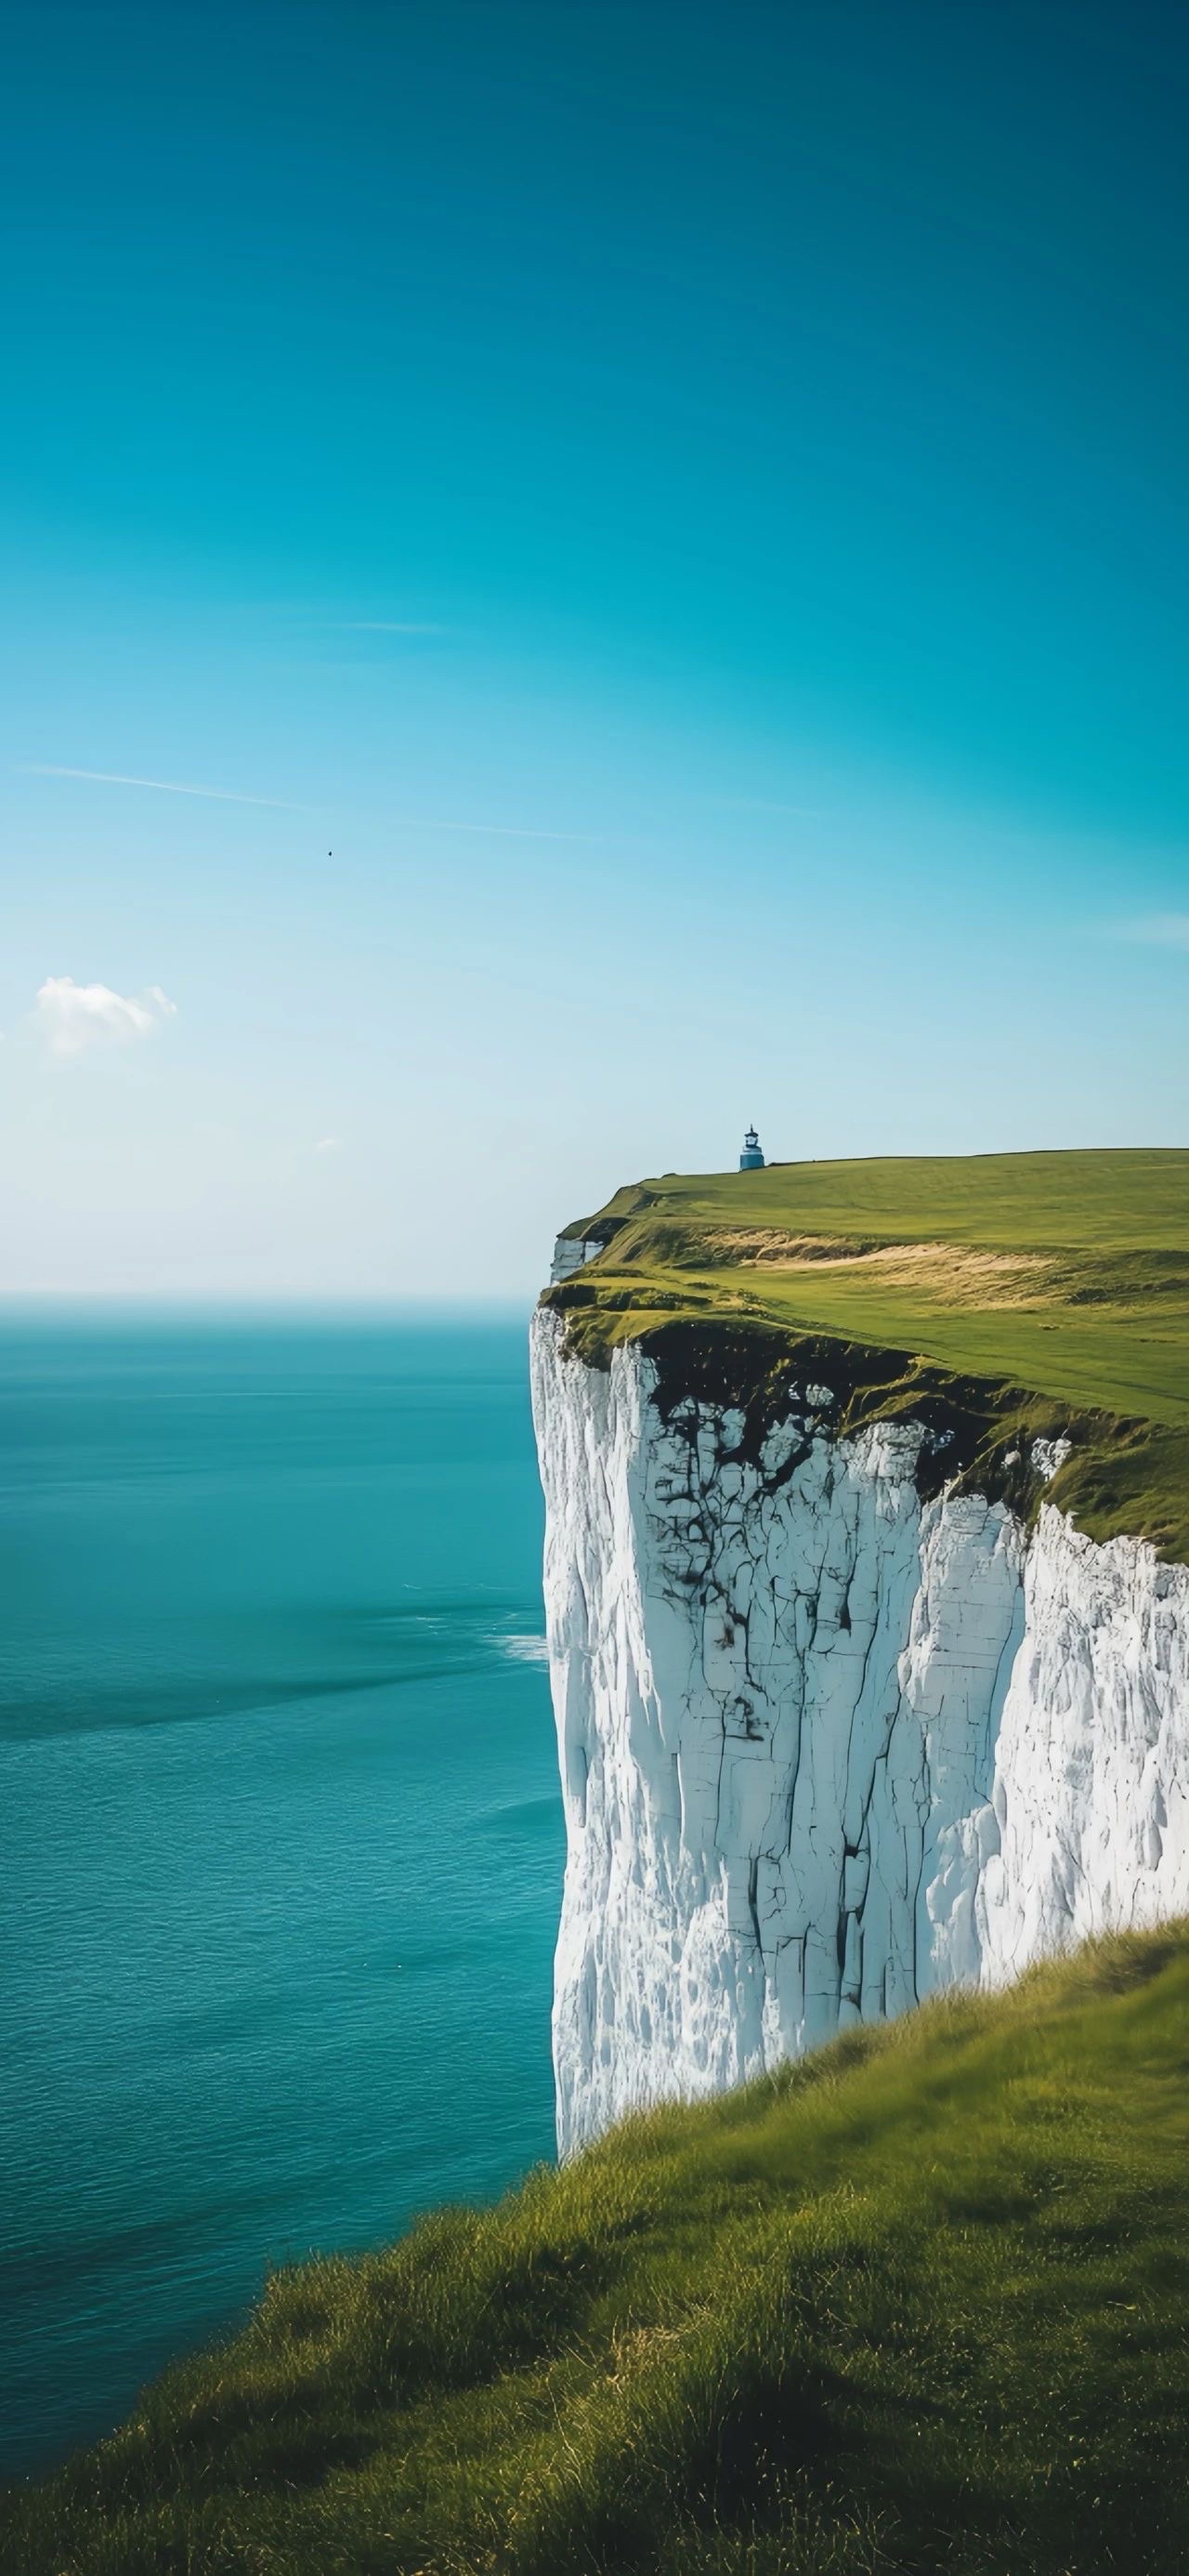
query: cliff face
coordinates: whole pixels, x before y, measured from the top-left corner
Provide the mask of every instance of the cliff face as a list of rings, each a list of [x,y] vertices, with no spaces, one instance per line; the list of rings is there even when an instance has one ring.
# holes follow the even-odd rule
[[[567,2153],[628,2109],[670,2094],[697,2096],[745,2079],[855,2020],[893,2014],[957,1978],[998,1983],[1046,1949],[1189,1908],[1189,1569],[1162,1565],[1144,1542],[1091,1543],[1049,1506],[1031,1536],[1006,1504],[950,1494],[922,1504],[915,1475],[924,1427],[878,1422],[850,1440],[832,1433],[833,1390],[808,1383],[756,1444],[739,1409],[692,1396],[658,1407],[655,1364],[630,1343],[599,1370],[564,1354],[561,1318],[539,1311],[532,1333],[533,1400],[547,1512],[545,1604],[568,1831],[568,1862],[556,1967],[554,2039],[560,2149]]]

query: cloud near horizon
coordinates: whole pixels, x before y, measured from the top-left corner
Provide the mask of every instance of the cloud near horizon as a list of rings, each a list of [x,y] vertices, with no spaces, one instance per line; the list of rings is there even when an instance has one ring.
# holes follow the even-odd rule
[[[123,1045],[152,1036],[176,1013],[176,1006],[158,985],[150,986],[142,997],[125,997],[100,982],[81,985],[69,976],[48,977],[37,992],[38,1025],[51,1054],[70,1058],[98,1045]]]

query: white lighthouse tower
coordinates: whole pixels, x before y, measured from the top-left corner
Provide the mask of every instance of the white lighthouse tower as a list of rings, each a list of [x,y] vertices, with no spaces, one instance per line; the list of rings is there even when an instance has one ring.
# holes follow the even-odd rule
[[[754,1127],[749,1127],[745,1137],[743,1150],[739,1158],[739,1170],[747,1171],[765,1168],[765,1158],[760,1146],[758,1135]]]

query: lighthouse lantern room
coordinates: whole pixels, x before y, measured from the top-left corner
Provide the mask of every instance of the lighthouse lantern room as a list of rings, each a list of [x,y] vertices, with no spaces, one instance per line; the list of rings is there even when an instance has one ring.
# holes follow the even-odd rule
[[[765,1165],[765,1157],[760,1147],[758,1135],[754,1127],[749,1127],[745,1137],[743,1150],[739,1158],[739,1170],[744,1171],[762,1169]]]

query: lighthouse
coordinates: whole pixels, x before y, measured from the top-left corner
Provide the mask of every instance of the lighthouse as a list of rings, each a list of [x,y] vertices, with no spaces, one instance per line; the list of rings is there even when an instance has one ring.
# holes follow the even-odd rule
[[[764,1168],[765,1158],[760,1146],[758,1135],[754,1127],[749,1127],[745,1137],[743,1150],[739,1158],[739,1170],[750,1171]]]

